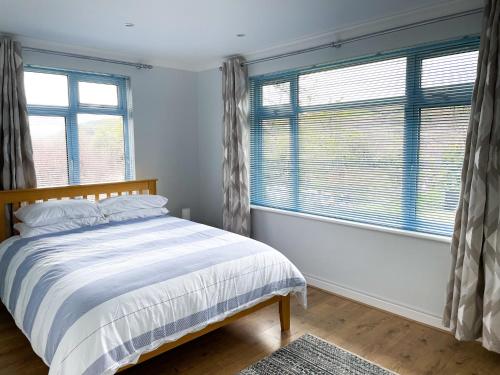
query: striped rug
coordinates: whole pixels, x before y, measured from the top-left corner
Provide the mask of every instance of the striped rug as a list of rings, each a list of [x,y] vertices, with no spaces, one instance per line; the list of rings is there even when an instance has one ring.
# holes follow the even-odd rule
[[[246,369],[240,372],[240,375],[289,375],[306,374],[311,375],[315,374],[356,375],[393,375],[396,374],[362,358],[314,336],[307,334],[278,350],[266,358],[252,365]]]

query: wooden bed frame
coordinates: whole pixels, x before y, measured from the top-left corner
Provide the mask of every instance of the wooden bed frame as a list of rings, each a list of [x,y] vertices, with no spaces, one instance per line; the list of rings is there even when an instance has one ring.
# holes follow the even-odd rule
[[[156,179],[146,179],[121,182],[42,188],[4,191],[0,191],[0,242],[11,236],[12,230],[12,224],[15,220],[12,214],[16,209],[24,205],[42,201],[53,200],[82,198],[96,201],[106,197],[131,194],[156,194]],[[140,357],[137,364],[163,353],[212,331],[231,323],[258,310],[275,303],[279,303],[279,314],[281,331],[290,331],[290,295],[285,296],[274,296],[267,300],[231,316],[222,321],[211,324],[200,330],[186,335],[175,341],[166,343],[155,350],[144,354]],[[126,365],[118,371],[122,371],[134,365]]]

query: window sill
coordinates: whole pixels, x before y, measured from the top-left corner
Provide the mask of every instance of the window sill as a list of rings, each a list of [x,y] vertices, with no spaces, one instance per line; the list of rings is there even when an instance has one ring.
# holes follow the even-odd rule
[[[296,212],[267,207],[254,205],[251,205],[251,209],[255,210],[275,213],[277,214],[290,216],[319,221],[341,225],[349,226],[369,230],[383,232],[398,235],[429,240],[445,243],[451,243],[451,237],[430,234],[392,228],[363,223],[344,220],[316,215]]]

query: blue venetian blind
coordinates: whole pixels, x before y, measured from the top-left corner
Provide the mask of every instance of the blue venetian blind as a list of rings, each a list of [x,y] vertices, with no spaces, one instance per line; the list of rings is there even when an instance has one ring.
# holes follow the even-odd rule
[[[460,177],[478,55],[478,38],[465,38],[460,41],[431,45],[318,67],[313,67],[251,78],[251,204],[403,229],[443,235],[451,234],[460,188]]]

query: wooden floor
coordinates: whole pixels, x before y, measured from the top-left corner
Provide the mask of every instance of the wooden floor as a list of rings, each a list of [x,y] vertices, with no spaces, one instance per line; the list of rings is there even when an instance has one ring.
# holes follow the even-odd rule
[[[467,343],[457,342],[451,335],[321,291],[309,288],[309,309],[303,310],[296,302],[292,301],[292,328],[288,335],[281,335],[277,306],[271,306],[226,327],[186,344],[167,353],[123,372],[124,375],[154,374],[233,374],[307,332],[318,336],[401,374],[500,374],[500,355],[485,350],[477,342]],[[0,310],[0,374],[46,374],[48,370],[43,363],[32,351],[28,342],[17,328],[3,306]]]

